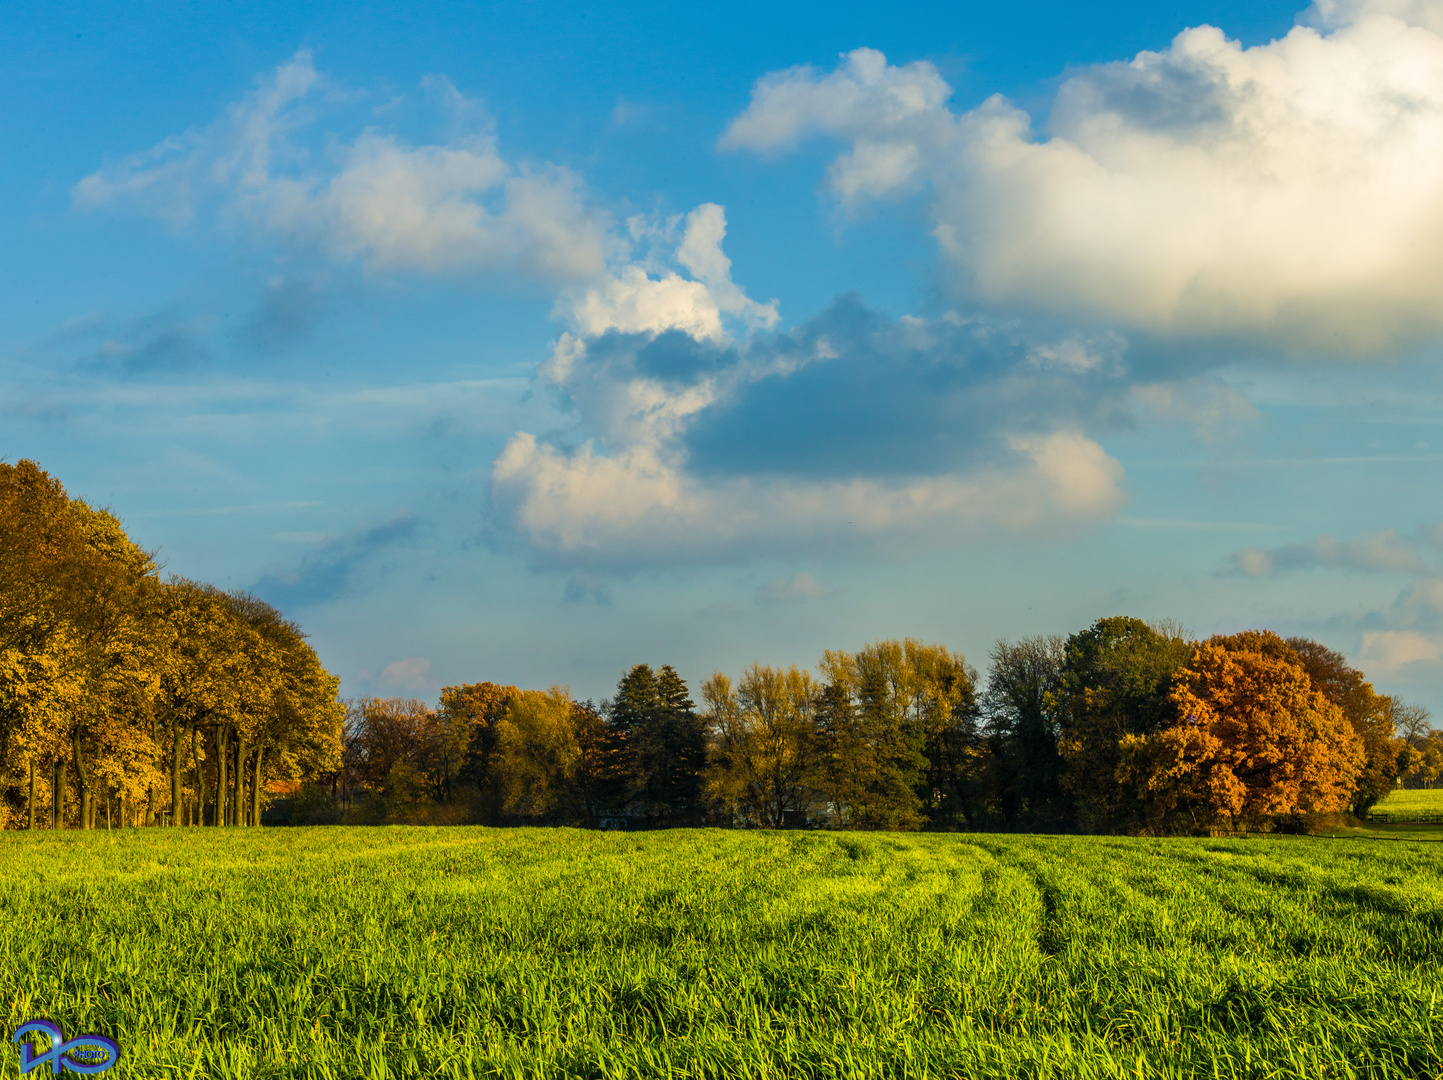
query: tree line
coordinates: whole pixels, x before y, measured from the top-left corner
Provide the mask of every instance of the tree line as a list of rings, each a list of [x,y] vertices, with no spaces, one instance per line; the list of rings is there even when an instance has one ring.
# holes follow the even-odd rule
[[[163,580],[153,556],[131,541],[115,516],[75,498],[34,462],[0,463],[0,822],[5,828],[153,824],[257,825],[272,788],[333,772],[340,765],[344,711],[337,699],[339,681],[324,669],[299,628],[259,598],[174,576]]]
[[[295,821],[406,821],[561,824],[595,827],[820,827],[858,829],[997,828],[1162,834],[1242,827],[1306,814],[1364,813],[1403,779],[1415,779],[1443,759],[1424,710],[1381,694],[1340,654],[1315,641],[1257,630],[1193,641],[1176,626],[1119,616],[1101,619],[1078,633],[996,643],[984,682],[961,654],[908,638],[823,654],[815,672],[753,663],[736,679],[717,672],[699,687],[700,704],[673,667],[637,664],[622,675],[615,696],[598,704],[575,701],[563,687],[538,692],[489,682],[446,687],[435,708],[412,699],[363,699],[348,705],[338,768],[295,801]]]
[[[961,654],[908,638],[824,653],[814,671],[754,663],[736,678],[716,672],[693,692],[671,666],[633,665],[601,704],[575,701],[563,687],[539,691],[486,682],[446,687],[435,707],[405,699],[337,701],[338,680],[324,669],[297,626],[255,596],[160,573],[153,556],[131,541],[114,515],[72,497],[34,462],[0,465],[0,823],[9,828],[147,824],[256,825],[272,798],[284,794],[292,821],[410,821],[571,824],[593,827],[1027,828],[1144,833],[1186,832],[1304,814],[1363,813],[1398,783],[1431,786],[1443,778],[1443,741],[1423,710],[1378,693],[1343,656],[1314,641],[1257,630],[1193,641],[1177,627],[1117,615],[1071,635],[997,642],[984,681]]]

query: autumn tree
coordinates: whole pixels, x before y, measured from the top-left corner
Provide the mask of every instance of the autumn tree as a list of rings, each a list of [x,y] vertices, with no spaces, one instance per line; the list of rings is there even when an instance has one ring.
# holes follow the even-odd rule
[[[83,829],[94,823],[99,772],[105,772],[104,750],[118,746],[128,750],[146,719],[145,701],[153,680],[147,629],[156,582],[154,560],[127,537],[116,518],[68,496],[61,485],[31,461],[14,466],[0,464],[0,686],[0,717],[4,722],[6,765],[22,754],[32,766],[37,756],[50,759],[51,827],[60,827],[67,772],[73,767],[79,796],[76,819]]]
[[[818,750],[814,709],[822,687],[808,673],[793,666],[783,669],[751,664],[735,687],[727,676],[718,672],[703,684],[702,692],[712,751],[707,774],[707,794],[731,821],[771,828],[799,823],[821,808],[817,787]]]
[[[37,758],[49,759],[51,824],[58,827],[72,771],[77,795],[75,819],[83,829],[95,824],[98,805],[118,796],[122,823],[158,823],[168,806],[170,823],[180,823],[184,805],[182,775],[190,764],[199,796],[204,788],[196,736],[202,724],[217,733],[238,733],[238,750],[265,724],[278,725],[285,656],[247,619],[264,607],[270,622],[284,622],[272,608],[178,578],[162,586],[152,556],[132,542],[115,516],[72,497],[32,461],[0,466],[0,746],[8,770],[22,757],[32,771]],[[322,696],[321,713],[335,719],[334,680],[310,681]],[[253,795],[258,792],[260,755],[241,752],[235,758],[253,762]],[[226,754],[216,754],[217,791],[224,791]],[[288,717],[301,724],[316,711],[290,709]],[[293,626],[285,623],[292,644],[301,639]],[[313,669],[324,672],[306,647]],[[33,795],[27,818],[34,818]]]
[[[520,691],[515,687],[488,682],[450,686],[441,689],[439,710],[449,728],[465,739],[465,749],[457,773],[459,782],[475,788],[479,797],[478,812],[485,824],[498,824],[502,811],[504,799],[502,779],[497,766],[498,726],[511,698]]]
[[[1364,763],[1348,805],[1349,812],[1363,816],[1396,785],[1399,769],[1399,757],[1404,745],[1398,736],[1397,723],[1403,719],[1392,696],[1377,694],[1362,672],[1348,664],[1344,656],[1318,642],[1302,637],[1290,637],[1286,642],[1299,657],[1314,687],[1339,708],[1362,742]]]
[[[251,826],[259,826],[269,779],[289,782],[334,771],[341,759],[344,706],[336,699],[340,681],[324,669],[299,626],[263,600],[239,590],[225,595],[232,611],[262,644],[249,650],[259,679],[253,686],[247,748],[237,754],[238,774],[249,774],[250,795],[247,819]]]
[[[854,653],[827,650],[820,665],[826,684],[817,703],[819,764],[837,823],[862,828],[916,828],[928,819],[953,821],[959,813],[965,818],[976,797],[972,785],[980,749],[976,720],[975,676],[962,657],[941,646],[906,639],[876,642]]]
[[[1129,762],[1123,777],[1152,805],[1155,822],[1187,820],[1196,825],[1224,819],[1232,823],[1275,815],[1340,811],[1347,807],[1365,763],[1364,744],[1338,706],[1313,686],[1301,656],[1283,640],[1269,631],[1249,631],[1228,636],[1217,636],[1195,646],[1170,695],[1174,721],[1163,729],[1129,737],[1124,747]]]
[[[581,799],[583,754],[581,722],[588,718],[579,715],[568,691],[558,686],[546,691],[519,691],[511,695],[497,727],[497,761],[502,781],[504,811],[525,818],[560,823],[574,822],[585,818],[585,807]]]
[[[78,631],[70,618],[70,593],[84,571],[75,556],[86,548],[63,487],[31,461],[13,466],[0,462],[0,737],[3,741],[3,767],[29,773],[28,824],[33,828],[36,819],[37,763],[41,766],[42,809],[50,807],[52,823],[58,824],[58,774],[68,756],[66,744],[70,718],[83,701],[86,679]]]

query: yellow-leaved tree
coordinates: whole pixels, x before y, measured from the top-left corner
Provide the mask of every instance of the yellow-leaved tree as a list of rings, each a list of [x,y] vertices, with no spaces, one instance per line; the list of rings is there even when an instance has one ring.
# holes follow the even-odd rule
[[[703,684],[704,718],[710,729],[713,750],[707,773],[707,794],[734,822],[779,828],[818,809],[819,751],[814,711],[822,687],[809,673],[794,666],[783,668],[751,664],[735,688],[727,676],[718,672]]]

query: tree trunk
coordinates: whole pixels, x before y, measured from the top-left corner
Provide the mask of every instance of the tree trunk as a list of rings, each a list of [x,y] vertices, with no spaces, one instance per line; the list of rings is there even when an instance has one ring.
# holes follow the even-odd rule
[[[204,799],[205,787],[198,755],[198,730],[192,726],[192,762],[195,781],[194,786],[196,794],[196,810],[195,825],[204,826]]]
[[[57,757],[53,762],[52,771],[51,828],[56,831],[62,827],[63,815],[63,762]]]
[[[247,756],[247,746],[244,738],[238,738],[236,752],[235,787],[235,809],[234,824],[239,827],[245,825],[245,763]]]
[[[170,772],[171,801],[169,817],[169,825],[176,828],[182,824],[182,789],[180,769],[181,755],[181,742],[183,734],[183,724],[171,723]]]
[[[35,764],[33,758],[29,762],[29,795],[28,818],[28,829],[33,831],[35,827],[35,801],[36,787]]]
[[[80,796],[79,820],[78,824],[80,829],[87,830],[90,826],[91,793],[83,757],[81,736],[78,727],[72,731],[72,746]]]
[[[217,725],[216,734],[217,760],[217,793],[214,825],[220,827],[226,825],[227,803],[226,795],[227,791],[226,762],[227,750],[226,725]]]
[[[255,751],[251,794],[252,798],[252,806],[251,825],[259,827],[261,819],[261,782],[263,755],[263,745],[258,745]]]

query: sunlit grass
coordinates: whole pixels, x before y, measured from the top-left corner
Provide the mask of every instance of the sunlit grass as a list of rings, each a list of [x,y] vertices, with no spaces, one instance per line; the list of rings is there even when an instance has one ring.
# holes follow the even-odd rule
[[[556,830],[333,829],[27,834],[0,837],[2,993],[10,1027],[44,1014],[71,1035],[89,1031],[116,1037],[124,1055],[111,1076],[156,1077],[773,1077],[1426,1077],[1443,1071],[1443,1005],[1437,989],[1443,952],[1443,846],[1307,839],[1200,840],[691,831],[625,835]],[[4,1075],[16,1075],[18,1055],[8,1052]]]
[[[1443,789],[1398,789],[1391,792],[1375,806],[1369,816],[1371,820],[1384,821],[1432,821],[1443,822]]]

